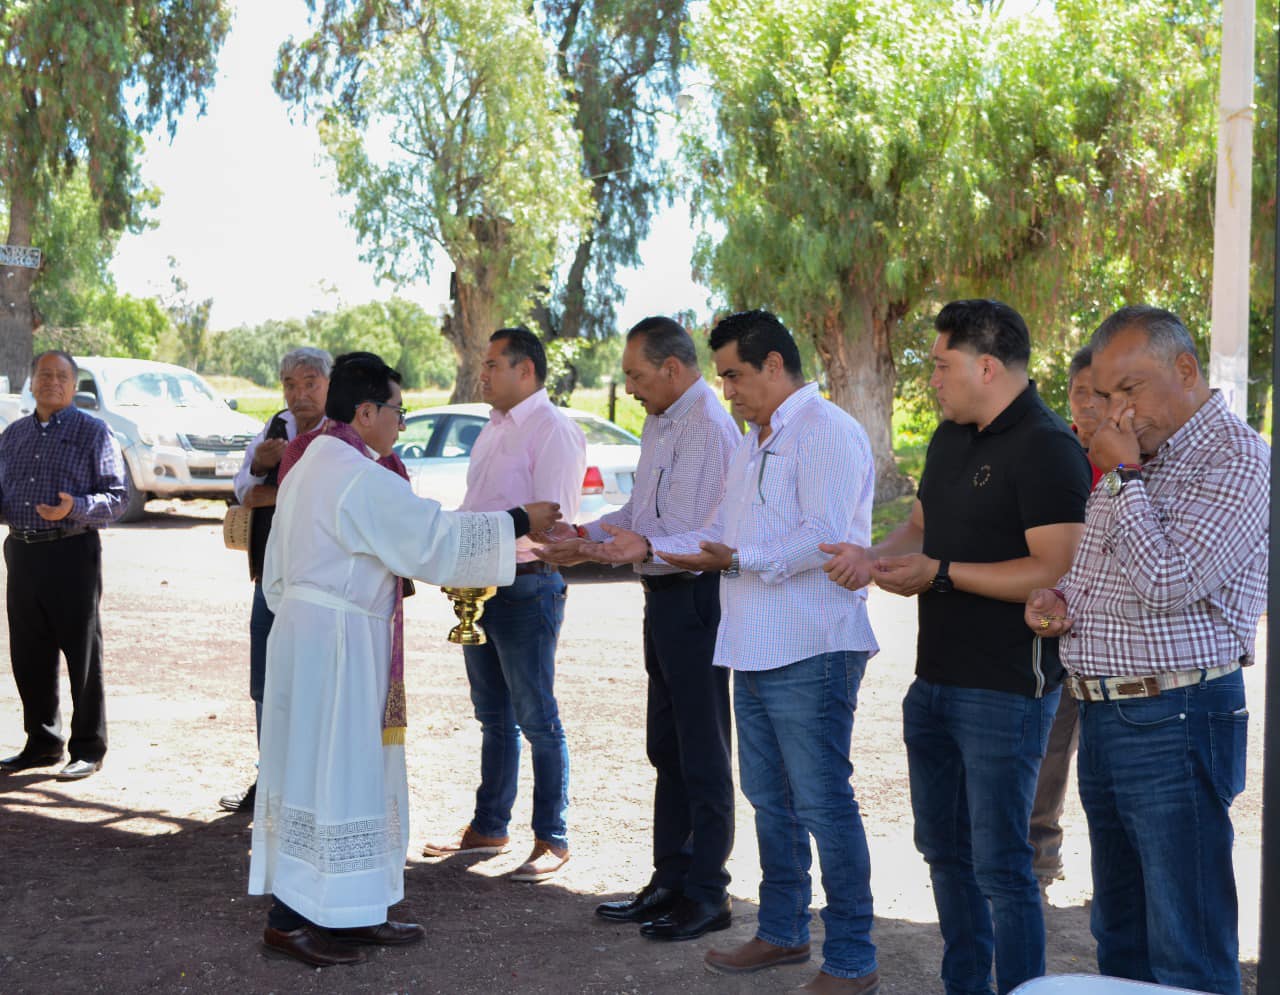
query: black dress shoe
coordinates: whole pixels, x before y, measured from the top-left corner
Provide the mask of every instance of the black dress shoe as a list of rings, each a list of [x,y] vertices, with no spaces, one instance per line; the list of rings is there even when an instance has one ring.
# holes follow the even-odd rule
[[[411,944],[421,941],[425,936],[425,929],[419,924],[388,921],[378,925],[342,929],[332,928],[326,931],[336,941],[345,944],[394,946]]]
[[[218,804],[220,808],[226,811],[245,814],[252,813],[254,809],[256,794],[256,781],[242,794],[223,795],[219,800]]]
[[[645,923],[659,918],[671,910],[681,893],[675,890],[650,884],[645,886],[639,893],[626,900],[606,902],[597,906],[595,912],[598,916],[612,921]]]
[[[267,953],[287,956],[315,967],[356,964],[364,962],[367,958],[362,951],[337,942],[306,926],[292,931],[283,931],[268,927],[264,930],[263,943]]]
[[[641,926],[640,934],[650,939],[669,941],[690,940],[701,936],[705,933],[729,928],[732,919],[731,900],[727,897],[718,903],[698,902],[682,896],[668,914]]]
[[[56,780],[79,780],[90,776],[100,770],[102,766],[102,760],[92,761],[80,759],[73,759],[56,774]]]
[[[61,752],[55,754],[35,755],[23,752],[0,760],[0,771],[8,773],[15,773],[34,768],[53,766],[59,763],[62,758]]]

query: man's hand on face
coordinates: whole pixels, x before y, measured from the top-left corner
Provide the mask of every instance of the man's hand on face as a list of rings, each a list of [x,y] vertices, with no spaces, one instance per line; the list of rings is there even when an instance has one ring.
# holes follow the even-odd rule
[[[282,439],[264,439],[256,448],[252,462],[251,471],[260,471],[253,475],[262,475],[271,469],[279,465],[288,442]]]
[[[1142,463],[1139,443],[1133,427],[1134,411],[1127,408],[1116,422],[1104,417],[1093,435],[1088,453],[1090,461],[1102,470],[1111,471],[1121,464],[1127,467],[1138,467]]]

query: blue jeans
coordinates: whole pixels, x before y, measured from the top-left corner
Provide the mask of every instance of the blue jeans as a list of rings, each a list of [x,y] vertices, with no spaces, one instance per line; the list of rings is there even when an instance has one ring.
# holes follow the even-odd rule
[[[944,946],[941,975],[947,995],[971,995],[990,992],[993,955],[1000,995],[1045,972],[1045,932],[1039,887],[1032,871],[1033,850],[1028,841],[1030,817],[1040,764],[1061,693],[1057,689],[1038,699],[1014,693],[933,684],[917,678],[906,693],[903,710],[916,846],[929,866]]]
[[[555,654],[566,598],[566,586],[559,572],[518,575],[512,585],[500,588],[486,604],[481,624],[489,640],[484,645],[463,647],[475,716],[482,726],[481,775],[471,827],[483,836],[506,837],[518,784],[521,732],[530,741],[534,782],[532,826],[536,839],[567,849],[568,749],[554,694]]]
[[[1237,902],[1232,858],[1233,830],[1228,809],[1245,782],[1247,723],[1242,673],[1238,671],[1206,683],[1164,692],[1156,697],[1080,704],[1079,790],[1089,824],[1094,890],[1091,922],[1101,974],[1208,992],[1240,995]]]
[[[734,672],[734,699],[742,790],[754,808],[761,868],[757,937],[785,948],[809,943],[812,856],[808,836],[816,839],[827,906],[820,912],[825,926],[823,971],[837,978],[858,978],[876,969],[876,949],[870,938],[873,918],[869,851],[851,781],[850,746],[858,690],[866,667],[866,652],[837,652],[819,655],[774,670]]]
[[[250,623],[250,696],[254,703],[257,734],[260,741],[265,680],[267,641],[274,621],[274,615],[267,605],[260,580],[255,582]]]

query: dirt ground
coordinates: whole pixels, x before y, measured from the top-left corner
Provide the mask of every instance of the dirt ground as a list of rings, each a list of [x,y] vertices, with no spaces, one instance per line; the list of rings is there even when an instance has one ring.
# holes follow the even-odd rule
[[[701,966],[705,950],[752,937],[759,866],[749,805],[739,796],[732,891],[736,911],[732,930],[685,944],[656,944],[592,916],[594,903],[632,891],[648,880],[652,774],[643,747],[645,682],[639,654],[641,591],[626,573],[603,571],[573,576],[560,649],[557,689],[571,752],[570,863],[556,880],[530,887],[503,878],[528,852],[530,787],[527,749],[510,855],[430,861],[418,856],[422,841],[455,831],[471,815],[480,737],[471,714],[460,651],[444,640],[453,616],[443,595],[424,584],[406,606],[412,844],[406,870],[406,898],[392,916],[424,923],[428,941],[406,949],[375,949],[365,965],[319,971],[263,956],[258,947],[267,901],[246,895],[249,819],[219,811],[217,797],[244,788],[254,777],[253,717],[247,694],[247,632],[250,595],[243,556],[222,548],[219,505],[152,503],[146,521],[106,532],[104,610],[110,749],[103,772],[81,783],[59,783],[46,771],[0,778],[0,992],[216,992],[649,993],[759,993],[784,991],[807,980],[820,963],[821,922],[814,916],[814,961],[738,980],[709,974]],[[911,675],[914,617],[910,603],[873,591],[871,615],[884,649],[867,670],[854,735],[855,780],[872,851],[877,941],[885,995],[939,993],[940,942],[925,866],[913,849],[899,706]],[[1095,971],[1088,925],[1088,850],[1083,816],[1074,797],[1065,816],[1067,880],[1053,886],[1046,909],[1051,974]],[[1260,666],[1247,675],[1253,713],[1248,789],[1236,805],[1237,858],[1246,993],[1256,989],[1263,674]],[[7,665],[0,668],[0,752],[22,747],[21,710]]]

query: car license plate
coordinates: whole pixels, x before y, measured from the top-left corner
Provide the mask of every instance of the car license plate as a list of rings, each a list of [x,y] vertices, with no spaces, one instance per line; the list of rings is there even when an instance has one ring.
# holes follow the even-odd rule
[[[240,471],[243,456],[229,456],[227,457],[220,457],[216,459],[215,470],[215,475],[219,477],[233,477]]]

